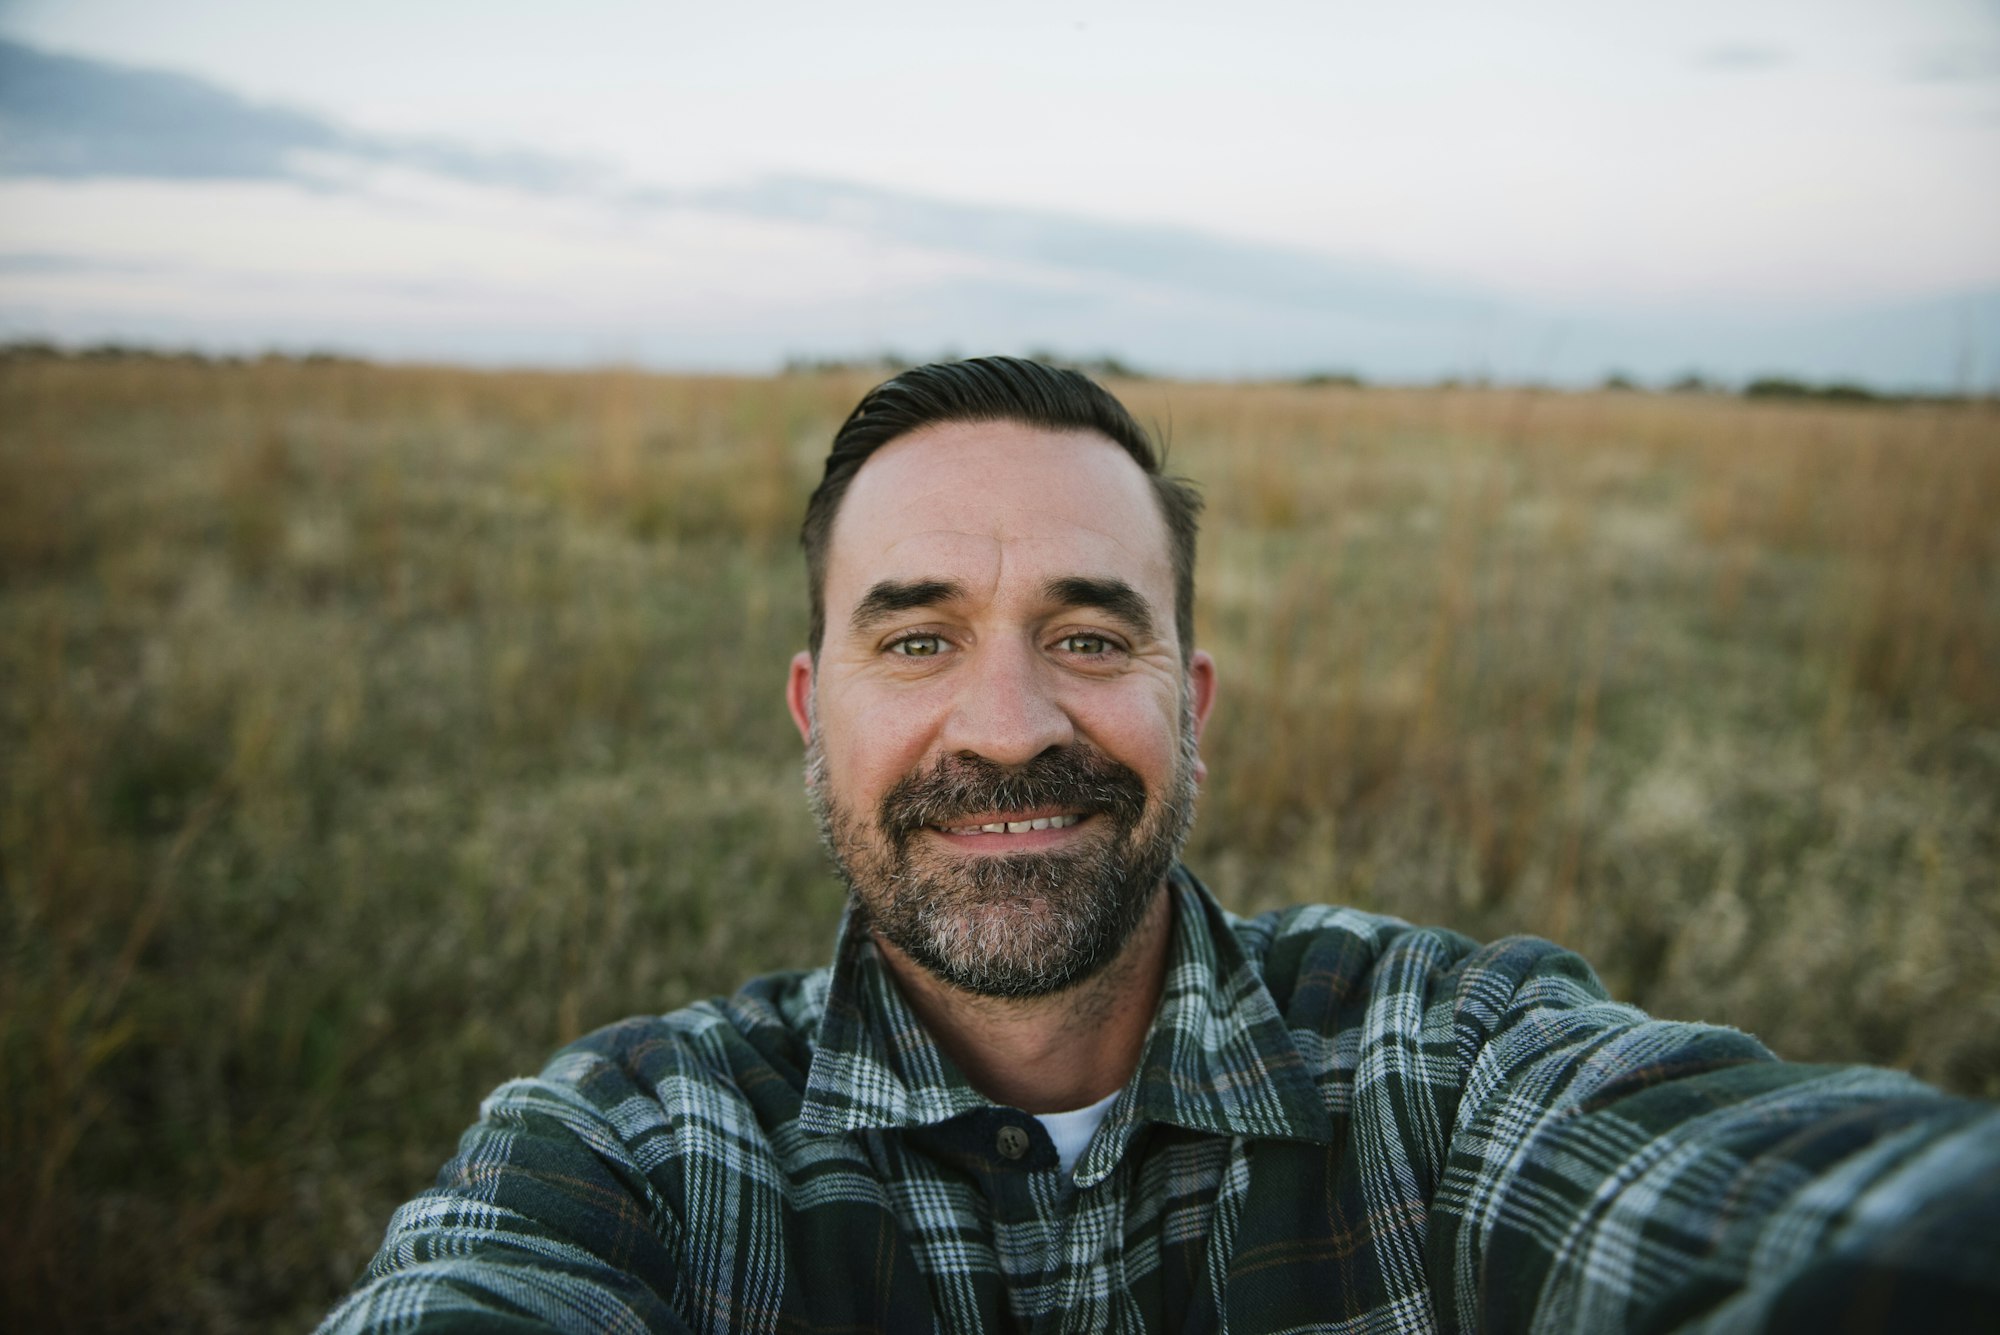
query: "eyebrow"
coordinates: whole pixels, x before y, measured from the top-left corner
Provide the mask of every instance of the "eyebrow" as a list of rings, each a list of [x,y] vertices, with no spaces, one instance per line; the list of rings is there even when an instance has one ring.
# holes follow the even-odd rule
[[[1044,595],[1052,601],[1064,606],[1096,608],[1121,621],[1141,639],[1152,639],[1157,635],[1155,621],[1149,602],[1132,586],[1122,579],[1069,576],[1050,580],[1044,586]]]
[[[961,600],[966,596],[964,586],[957,581],[931,580],[883,580],[874,584],[856,605],[850,619],[850,627],[856,635],[866,633],[881,622],[909,610],[937,606]]]
[[[1048,580],[1043,587],[1044,598],[1063,607],[1096,608],[1125,623],[1141,639],[1151,639],[1157,634],[1156,621],[1148,601],[1131,585],[1122,579],[1068,576]],[[907,611],[962,601],[966,596],[965,586],[958,581],[929,579],[907,580],[878,580],[857,603],[849,621],[854,634],[865,634],[882,622]]]

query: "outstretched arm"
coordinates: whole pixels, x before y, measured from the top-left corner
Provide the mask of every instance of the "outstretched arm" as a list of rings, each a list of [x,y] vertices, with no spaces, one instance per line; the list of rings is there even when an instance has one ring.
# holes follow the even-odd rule
[[[1468,1329],[1613,1330],[1719,1329],[1878,1330],[1971,1328],[2000,1305],[2000,1109],[1948,1097],[1897,1071],[1787,1065],[1735,1031],[1653,1021],[1605,1002],[1595,979],[1571,957],[1534,942],[1547,955],[1535,961],[1472,1063],[1433,1210],[1428,1249],[1444,1324]]]
[[[670,1242],[679,1227],[606,1115],[619,1100],[623,1071],[588,1054],[572,1052],[559,1057],[541,1079],[512,1081],[491,1095],[435,1187],[399,1209],[361,1285],[325,1321],[322,1332],[394,1330],[685,1331],[672,1306],[675,1280]]]

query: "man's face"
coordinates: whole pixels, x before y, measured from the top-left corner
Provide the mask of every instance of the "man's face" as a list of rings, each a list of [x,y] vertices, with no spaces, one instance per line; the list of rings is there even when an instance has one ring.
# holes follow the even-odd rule
[[[825,636],[817,664],[802,653],[793,662],[788,702],[808,745],[808,783],[827,843],[874,930],[944,981],[986,995],[1039,996],[1079,982],[1107,964],[1144,914],[1185,837],[1201,767],[1194,748],[1213,696],[1213,662],[1196,652],[1184,669],[1176,636],[1168,536],[1145,473],[1114,443],[1093,433],[1056,433],[1009,422],[932,426],[883,446],[856,474],[839,510],[828,551]]]

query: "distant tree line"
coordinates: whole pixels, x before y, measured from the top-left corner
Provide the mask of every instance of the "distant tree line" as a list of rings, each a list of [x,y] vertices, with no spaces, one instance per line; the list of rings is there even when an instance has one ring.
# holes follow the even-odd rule
[[[1747,399],[1808,401],[1853,404],[1891,404],[1964,401],[1967,395],[1885,392],[1850,381],[1815,383],[1789,377],[1765,376],[1754,378],[1738,388],[1695,372],[1688,372],[1661,384],[1658,391],[1676,394],[1738,395]],[[1546,390],[1552,387],[1535,381],[1502,383],[1481,374],[1467,379],[1447,375],[1431,383],[1438,389],[1473,389]],[[1369,384],[1361,375],[1345,370],[1319,370],[1292,377],[1289,382],[1303,387],[1361,388]],[[1637,393],[1653,392],[1651,387],[1626,372],[1614,370],[1606,374],[1597,387],[1606,392]]]
[[[1832,382],[1816,385],[1784,377],[1763,377],[1750,381],[1743,391],[1745,397],[1779,399],[1813,399],[1837,402],[1873,402],[1900,396],[1884,395],[1852,382]]]
[[[1853,404],[1890,404],[1920,402],[1951,402],[1965,399],[1966,395],[1880,391],[1850,380],[1838,380],[1816,383],[1792,377],[1766,375],[1751,379],[1735,392],[1745,399],[1806,401]],[[1688,372],[1662,386],[1666,392],[1686,394],[1726,394],[1732,392],[1727,385],[1710,380],[1695,372]],[[1627,374],[1614,370],[1603,379],[1600,389],[1617,392],[1641,392],[1646,388]]]
[[[0,362],[65,361],[170,363],[192,365],[234,366],[256,364],[282,364],[363,366],[369,364],[365,358],[322,350],[293,353],[270,350],[251,355],[214,354],[192,349],[169,349],[116,342],[100,342],[67,347],[45,339],[23,339],[0,343]]]
[[[276,364],[360,366],[370,364],[366,358],[324,350],[289,352],[270,350],[254,354],[214,354],[192,349],[161,348],[113,341],[67,346],[45,339],[19,339],[0,343],[0,364],[37,361],[144,362],[223,366]],[[1847,379],[1818,383],[1778,375],[1757,376],[1738,388],[1691,371],[1658,386],[1659,391],[1677,394],[1738,394],[1745,399],[1843,404],[1891,404],[1959,401],[1992,395],[1901,393],[1876,390]],[[956,361],[960,354],[950,350],[931,358],[913,358],[891,349],[877,354],[847,357],[793,356],[783,364],[786,374],[864,373],[890,375],[927,361]],[[1153,374],[1114,355],[1074,356],[1036,347],[1025,354],[1033,359],[1105,379],[1144,380]],[[1314,369],[1283,379],[1303,388],[1361,389],[1371,382],[1350,369]],[[1482,375],[1467,379],[1447,375],[1431,383],[1439,389],[1546,389],[1539,382],[1501,385]],[[1612,370],[1598,383],[1603,392],[1652,393],[1652,388],[1623,370]]]

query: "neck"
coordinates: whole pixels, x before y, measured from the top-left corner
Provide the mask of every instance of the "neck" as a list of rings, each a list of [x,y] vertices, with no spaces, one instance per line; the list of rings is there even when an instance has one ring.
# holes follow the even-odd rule
[[[1108,966],[1092,978],[1060,992],[1037,998],[995,998],[969,993],[943,982],[878,935],[874,944],[926,1030],[980,1092],[995,1101],[1033,1113],[1059,1112],[1087,1106],[1120,1089],[1136,1070],[1162,991],[1172,924],[1172,900],[1162,884],[1135,933]]]

